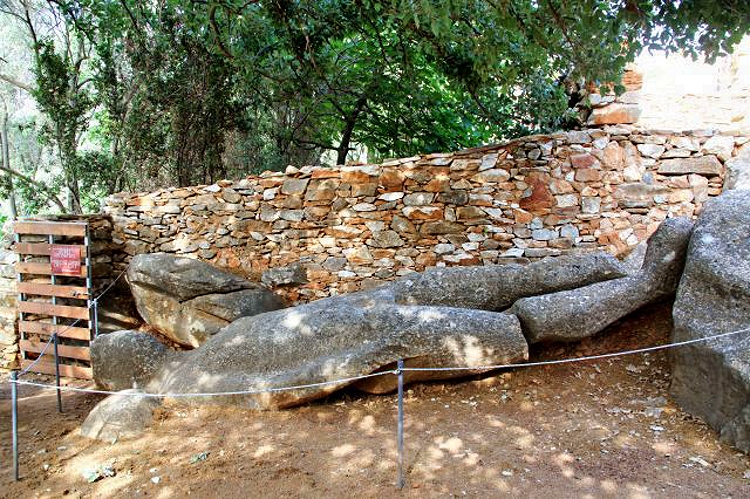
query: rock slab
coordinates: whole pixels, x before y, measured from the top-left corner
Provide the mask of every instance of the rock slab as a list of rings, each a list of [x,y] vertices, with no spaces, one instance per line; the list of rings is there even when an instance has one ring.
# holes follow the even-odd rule
[[[118,391],[138,387],[143,387],[165,363],[171,355],[170,351],[160,342],[150,334],[132,330],[123,330],[97,336],[90,344],[91,359],[94,379],[98,387],[108,390]]]
[[[239,319],[223,329],[198,349],[182,354],[178,361],[168,363],[151,383],[150,388],[162,393],[220,392],[263,389],[324,382],[372,373],[403,359],[416,365],[447,366],[476,366],[522,361],[528,357],[528,348],[516,317],[508,314],[444,307],[425,307],[403,306],[392,303],[392,290],[385,288],[331,298],[292,308]],[[204,398],[186,399],[198,403],[232,403],[255,409],[285,408],[320,398],[351,383],[342,383],[283,392],[213,398],[209,402]],[[407,382],[465,376],[472,371],[451,372],[410,372]],[[376,392],[388,391],[395,386],[395,376],[389,374],[378,378],[378,383],[363,384],[362,388]]]
[[[674,326],[673,341],[685,341],[750,328],[750,190],[735,190],[709,201],[698,220],[691,240],[684,272],[679,287],[673,310]],[[671,394],[685,410],[702,418],[718,432],[723,440],[746,452],[750,452],[750,333],[743,333],[722,339],[708,341],[674,349],[672,356],[673,370]]]
[[[468,267],[431,268],[421,274],[398,281],[395,290],[395,302],[403,304],[414,305],[444,306],[493,311],[500,311],[509,307],[520,298],[580,287],[597,282],[625,276],[627,271],[620,262],[610,255],[602,252],[561,256],[556,258],[543,260],[526,265],[511,264]]]
[[[138,311],[147,323],[172,340],[184,346],[197,347],[223,327],[240,317],[254,315],[282,308],[286,305],[281,298],[262,286],[234,275],[221,271],[206,263],[193,259],[176,257],[168,254],[143,254],[134,257],[127,272],[128,279]]]
[[[725,163],[727,170],[726,178],[724,186],[724,190],[741,189],[750,189],[750,143],[745,143],[739,150],[737,155]]]
[[[658,301],[674,294],[684,265],[688,243],[692,229],[692,222],[685,218],[666,219],[648,241],[646,252],[640,271],[627,277],[593,284],[575,289],[533,297],[518,299],[509,312],[518,315],[529,344],[548,341],[573,341],[592,336],[619,319],[650,303]]]
[[[154,410],[161,404],[158,398],[144,396],[145,392],[139,390],[129,389],[110,396],[98,403],[89,414],[80,429],[81,435],[88,438],[108,441],[119,440],[136,437],[143,433],[152,422]]]

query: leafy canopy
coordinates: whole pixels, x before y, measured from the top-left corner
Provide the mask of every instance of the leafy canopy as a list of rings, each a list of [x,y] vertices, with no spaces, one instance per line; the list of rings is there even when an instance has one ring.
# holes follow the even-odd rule
[[[51,0],[41,5],[61,19],[75,43],[64,48],[56,38],[34,40],[36,86],[33,94],[49,125],[40,132],[58,152],[70,192],[83,187],[82,200],[118,190],[202,183],[284,165],[355,160],[364,149],[371,159],[469,147],[523,134],[576,126],[576,90],[585,83],[618,85],[626,64],[645,48],[714,58],[727,54],[750,28],[750,4],[745,0],[460,0],[157,0],[151,1]],[[74,64],[69,47],[90,47],[83,65]]]

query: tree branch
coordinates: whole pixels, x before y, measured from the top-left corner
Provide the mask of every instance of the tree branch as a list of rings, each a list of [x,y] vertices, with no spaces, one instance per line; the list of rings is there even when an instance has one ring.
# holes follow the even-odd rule
[[[221,39],[221,35],[216,18],[216,14],[217,6],[215,5],[210,7],[209,14],[209,23],[212,31],[213,31],[217,45],[219,50],[223,55],[229,59],[234,59],[234,57],[229,50],[224,44]]]
[[[40,189],[41,193],[56,205],[58,206],[62,213],[67,213],[65,206],[57,196],[51,193],[49,188],[43,184],[15,170],[0,165],[0,170],[8,173],[19,178],[20,179],[29,184]]]
[[[34,89],[32,86],[18,80],[12,76],[0,73],[0,79],[10,84],[27,92],[32,93]]]

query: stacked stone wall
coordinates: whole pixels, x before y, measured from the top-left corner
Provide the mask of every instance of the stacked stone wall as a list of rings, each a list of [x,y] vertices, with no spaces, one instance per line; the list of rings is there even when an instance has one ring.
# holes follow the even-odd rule
[[[445,154],[422,155],[372,165],[288,168],[285,173],[273,173],[205,186],[166,189],[150,193],[122,193],[108,198],[105,211],[112,219],[111,261],[115,270],[123,269],[133,254],[164,252],[200,259],[249,278],[275,284],[292,301],[305,301],[356,290],[433,266],[493,264],[510,261],[524,261],[600,248],[620,256],[647,238],[666,217],[698,215],[705,200],[722,192],[727,162],[738,156],[748,136],[716,135],[709,131],[673,133],[619,125],[519,139],[505,144]]]

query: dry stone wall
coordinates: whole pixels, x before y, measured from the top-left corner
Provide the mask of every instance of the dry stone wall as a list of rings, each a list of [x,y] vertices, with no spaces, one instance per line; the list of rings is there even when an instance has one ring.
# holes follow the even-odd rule
[[[276,286],[292,301],[306,301],[340,293],[349,292],[432,266],[493,264],[508,261],[523,261],[602,248],[614,254],[623,254],[648,237],[667,216],[696,216],[706,198],[721,194],[727,161],[736,160],[749,137],[717,134],[707,131],[674,133],[642,130],[626,124],[519,139],[509,143],[446,154],[426,154],[372,165],[288,168],[285,173],[269,173],[236,181],[222,181],[212,185],[170,189],[138,194],[120,193],[108,199],[105,210],[113,223],[113,266],[122,269],[133,254],[163,252],[201,259],[238,274]]]

